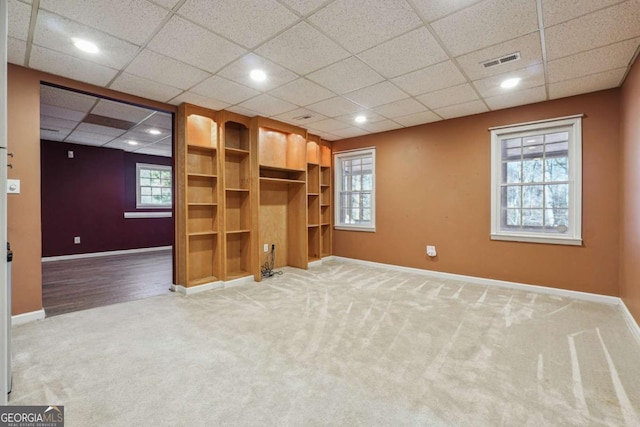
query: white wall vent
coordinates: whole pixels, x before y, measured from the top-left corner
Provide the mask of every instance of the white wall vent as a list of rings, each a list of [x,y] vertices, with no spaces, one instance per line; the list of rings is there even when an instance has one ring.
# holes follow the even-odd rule
[[[488,68],[520,60],[521,58],[520,52],[516,52],[514,53],[508,54],[501,57],[481,62],[484,68]]]

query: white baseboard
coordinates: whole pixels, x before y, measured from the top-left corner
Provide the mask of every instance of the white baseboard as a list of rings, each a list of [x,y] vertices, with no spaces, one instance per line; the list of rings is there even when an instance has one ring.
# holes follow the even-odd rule
[[[186,286],[172,284],[170,288],[173,291],[186,296],[202,292],[213,289],[224,288],[224,282],[220,281],[216,281],[214,282],[210,282],[195,286],[189,287],[184,287]]]
[[[60,256],[44,257],[42,258],[42,262],[46,262],[55,261],[88,258],[107,256],[128,254],[160,251],[172,249],[172,246],[163,246],[159,247],[143,248],[124,250],[108,251],[102,252],[67,255]]]
[[[456,280],[460,280],[481,285],[495,286],[558,296],[571,298],[588,301],[615,305],[619,305],[620,298],[611,296],[541,286],[477,277],[421,269],[367,261],[357,259],[334,256],[333,260],[389,269],[399,271],[410,272],[440,279]]]
[[[227,288],[240,286],[248,284],[255,283],[253,276],[247,276],[239,278],[228,281],[224,281],[224,288]]]
[[[44,319],[45,317],[45,312],[43,308],[39,310],[35,311],[12,316],[12,326],[16,326]]]
[[[554,288],[506,281],[454,274],[394,265],[337,256],[330,256],[322,260],[332,260],[363,265],[419,274],[440,279],[460,280],[481,285],[492,286],[514,289],[543,294],[558,296],[599,303],[603,303],[618,306],[622,312],[625,319],[633,335],[640,345],[640,326],[626,306],[621,298],[610,296],[577,291]]]
[[[323,259],[321,259],[319,260],[313,261],[308,263],[308,268],[316,267],[322,265]]]

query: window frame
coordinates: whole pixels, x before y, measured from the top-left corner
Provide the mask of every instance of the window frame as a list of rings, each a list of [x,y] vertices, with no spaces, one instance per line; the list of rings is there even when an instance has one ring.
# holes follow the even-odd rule
[[[574,115],[565,117],[490,128],[491,134],[491,228],[490,232],[491,240],[496,240],[582,246],[582,115]],[[501,220],[502,200],[501,196],[502,178],[502,155],[501,144],[502,140],[510,138],[546,134],[560,129],[569,131],[568,144],[568,181],[569,186],[568,215],[569,223],[566,234],[562,235],[543,231],[527,231],[503,230]]]
[[[173,205],[173,198],[174,194],[173,187],[174,179],[173,174],[173,170],[172,166],[168,165],[163,165],[143,163],[136,163],[136,209],[172,209]],[[141,199],[140,170],[145,169],[165,171],[169,171],[171,174],[171,202],[167,204],[159,204],[141,203]]]
[[[334,216],[335,220],[334,229],[352,231],[376,232],[376,150],[374,146],[366,148],[343,151],[334,153],[334,167],[335,171],[334,178],[335,187],[334,192]],[[371,222],[365,225],[340,223],[341,200],[343,169],[342,164],[344,160],[350,160],[366,157],[371,157],[372,161],[372,171],[371,208]]]

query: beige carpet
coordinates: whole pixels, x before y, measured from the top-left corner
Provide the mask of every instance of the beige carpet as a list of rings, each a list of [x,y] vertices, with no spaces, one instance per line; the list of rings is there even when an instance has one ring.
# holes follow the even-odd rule
[[[64,404],[67,426],[357,425],[502,426],[640,425],[640,349],[617,307],[544,295],[450,281],[435,281],[419,275],[332,261],[306,271],[286,268],[284,275],[246,286],[210,291],[186,297],[174,294],[59,316],[14,328],[14,384],[10,404]]]

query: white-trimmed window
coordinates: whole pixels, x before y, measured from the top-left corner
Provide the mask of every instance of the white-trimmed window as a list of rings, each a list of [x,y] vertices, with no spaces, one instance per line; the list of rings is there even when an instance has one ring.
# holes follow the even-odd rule
[[[172,166],[150,164],[136,163],[136,208],[171,208],[172,204]]]
[[[581,228],[582,158],[581,115],[491,129],[492,170],[491,215],[491,239],[503,240],[574,245],[582,245]]]
[[[336,153],[334,157],[335,177],[335,229],[367,231],[375,231],[375,148],[369,148]]]

